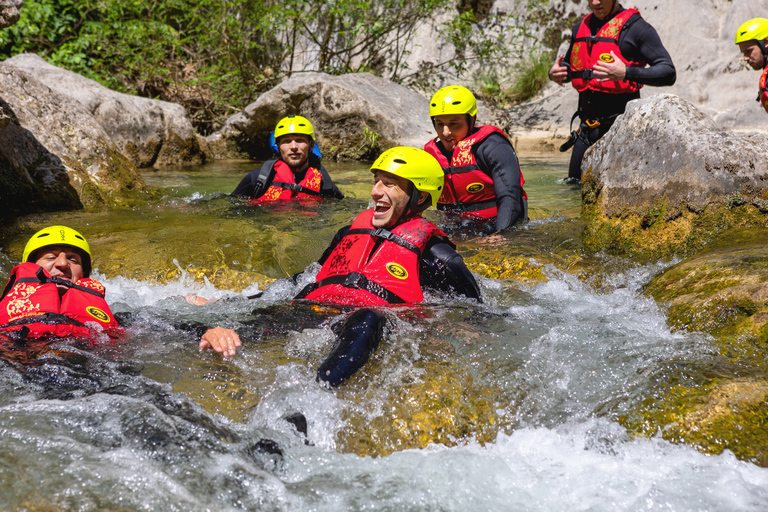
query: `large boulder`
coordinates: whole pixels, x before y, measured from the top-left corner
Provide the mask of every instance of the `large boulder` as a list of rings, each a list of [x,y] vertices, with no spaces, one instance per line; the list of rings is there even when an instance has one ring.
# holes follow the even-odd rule
[[[624,115],[620,116],[610,131],[586,153],[582,166],[583,213],[589,222],[588,242],[600,246],[615,246],[633,252],[657,254],[696,250],[714,233],[733,227],[750,224],[764,226],[768,220],[768,134],[756,133],[741,134],[723,130],[689,102],[668,93],[630,102]]]
[[[305,116],[313,123],[315,134],[324,156],[356,159],[374,156],[378,151],[397,145],[420,147],[434,134],[428,115],[428,100],[419,94],[388,80],[366,73],[360,73],[334,76],[323,73],[299,73],[262,95],[241,113],[231,117],[221,131],[208,138],[211,143],[223,148],[230,141],[235,141],[252,156],[263,156],[269,152],[268,138],[277,121],[284,116],[294,114]]]
[[[11,66],[24,71],[52,89],[80,103],[96,120],[112,139],[121,152],[139,167],[158,167],[170,165],[201,164],[207,159],[183,107],[177,104],[120,93],[109,89],[76,73],[51,65],[35,54],[19,54],[5,61],[3,66]]]
[[[16,23],[20,18],[20,14],[19,10],[23,3],[23,0],[0,0],[0,29],[6,28]]]
[[[28,213],[43,210],[73,208],[103,204],[112,194],[133,189],[144,189],[144,184],[136,167],[116,147],[109,136],[80,103],[51,89],[19,69],[0,62],[0,109],[9,119],[9,123],[0,132],[0,199],[3,215]]]

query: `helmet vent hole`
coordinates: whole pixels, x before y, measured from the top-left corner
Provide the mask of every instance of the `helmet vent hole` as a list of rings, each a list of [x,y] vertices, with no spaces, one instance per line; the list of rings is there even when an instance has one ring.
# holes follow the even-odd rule
[[[461,103],[462,102],[458,100],[453,102],[452,101],[452,105],[460,105]]]
[[[395,163],[402,164],[406,164],[408,163],[404,160],[397,158],[392,161]]]
[[[84,238],[80,236],[76,235],[75,234],[76,238],[77,238],[84,241]]]
[[[48,236],[50,236],[50,233],[45,233],[38,236],[38,238],[42,238]]]

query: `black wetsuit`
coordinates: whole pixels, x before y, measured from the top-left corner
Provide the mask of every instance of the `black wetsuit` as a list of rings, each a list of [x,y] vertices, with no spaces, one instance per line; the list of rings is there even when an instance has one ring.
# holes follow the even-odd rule
[[[520,185],[520,169],[518,160],[515,152],[508,140],[498,133],[492,133],[479,144],[473,147],[478,166],[492,178],[493,182],[497,208],[497,213],[494,230],[498,232],[503,231],[514,225],[517,221],[526,217],[526,208],[524,204],[523,191]],[[441,141],[437,139],[436,146],[450,163],[454,151],[445,148]],[[479,129],[475,128],[472,133]]]
[[[648,67],[626,67],[626,79],[640,84],[654,86],[672,86],[676,80],[676,71],[670,55],[664,47],[655,29],[636,13],[626,22],[619,35],[619,48],[623,57],[630,61],[647,63]],[[640,92],[613,94],[587,89],[579,94],[580,135],[574,144],[569,169],[569,178],[581,179],[581,164],[585,150],[602,137],[612,125],[618,115],[623,113],[629,101],[640,97]],[[590,30],[594,36],[604,25],[625,9],[620,6],[615,14],[602,20],[593,15],[590,19]],[[574,26],[571,38],[571,44],[561,63],[570,70],[570,60],[575,38],[582,24],[583,18]],[[586,120],[601,122],[599,126],[590,129]]]
[[[420,264],[419,278],[421,287],[449,294],[462,295],[482,302],[479,286],[461,257],[452,246],[444,242],[439,238],[432,238],[427,244],[422,253]],[[350,225],[339,230],[328,247],[318,261],[322,266],[351,227]],[[380,238],[372,252],[385,240]]]
[[[264,187],[257,187],[258,179],[260,173],[261,167],[251,171],[244,177],[236,188],[232,193],[233,196],[245,196],[251,199],[257,199],[263,195],[274,180],[276,173],[273,168],[269,175]],[[310,153],[309,160],[309,167],[317,168],[322,177],[321,186],[319,192],[322,197],[342,199],[344,195],[333,183],[328,172],[322,165],[316,155]],[[305,178],[306,170],[300,173],[294,173],[294,178],[297,184]],[[268,160],[263,166],[273,167],[275,160]]]

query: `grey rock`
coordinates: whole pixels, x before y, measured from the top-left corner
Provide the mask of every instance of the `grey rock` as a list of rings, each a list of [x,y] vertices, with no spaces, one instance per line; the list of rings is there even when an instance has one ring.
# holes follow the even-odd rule
[[[366,156],[365,130],[378,136],[377,142],[381,149],[399,145],[421,147],[434,134],[428,115],[428,100],[419,94],[388,80],[366,73],[362,73],[334,76],[322,73],[301,73],[294,76],[260,96],[256,101],[245,108],[243,112],[228,119],[223,129],[208,138],[211,143],[222,146],[235,140],[252,155],[263,154],[267,151],[269,133],[282,116],[296,114],[305,116],[313,123],[315,134],[324,156],[340,158],[358,158]]]
[[[184,109],[178,104],[123,94],[109,89],[80,75],[52,65],[35,54],[19,54],[5,61],[4,66],[13,66],[24,71],[52,89],[78,102],[93,116],[112,139],[122,153],[138,167],[158,167],[170,165],[197,164],[205,162],[206,157]]]
[[[15,214],[50,209],[75,208],[103,203],[108,194],[131,189],[144,189],[144,184],[135,166],[122,155],[109,136],[85,109],[78,102],[53,90],[18,68],[0,62],[0,113],[9,120],[7,126],[0,131],[0,199],[5,214]]]
[[[722,129],[710,118],[689,102],[674,95],[666,94],[630,102],[624,115],[619,117],[610,131],[596,144],[587,151],[582,166],[585,180],[595,181],[597,207],[605,216],[614,217],[633,211],[637,212],[662,202],[667,202],[666,220],[674,218],[685,208],[690,211],[701,212],[711,204],[722,204],[734,197],[759,204],[768,192],[768,133],[737,133]]]
[[[3,29],[13,25],[20,19],[20,14],[19,10],[23,4],[23,0],[0,0],[0,29]]]

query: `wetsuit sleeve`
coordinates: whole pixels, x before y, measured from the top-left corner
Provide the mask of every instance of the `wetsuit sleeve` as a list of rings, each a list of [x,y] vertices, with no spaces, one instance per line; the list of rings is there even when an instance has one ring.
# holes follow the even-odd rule
[[[328,172],[324,167],[320,166],[318,169],[322,177],[322,180],[320,192],[321,196],[331,198],[339,199],[343,199],[344,195],[336,186],[333,182]]]
[[[623,56],[634,61],[645,61],[649,67],[627,67],[625,79],[646,85],[655,86],[672,86],[676,80],[676,69],[668,52],[663,45],[658,34],[654,28],[640,17],[620,34],[619,46]]]
[[[268,164],[271,165],[276,161],[274,160],[270,161],[267,161],[262,167],[254,169],[247,174],[241,181],[231,195],[234,196],[244,196],[255,199],[261,196],[269,188],[265,186],[263,191],[256,196],[254,196],[260,172],[263,167]],[[267,184],[272,183],[275,176],[275,172],[273,169],[269,174]]]
[[[446,243],[436,242],[425,248],[420,267],[420,283],[423,288],[434,289],[445,293],[462,295],[483,302],[479,287],[474,277],[465,264],[462,257],[458,254],[452,246]]]
[[[476,150],[476,156],[479,166],[493,178],[497,207],[496,232],[505,231],[524,215],[523,200],[523,191],[520,185],[520,172],[519,163],[515,151],[509,142],[499,134],[495,133],[488,136]]]

